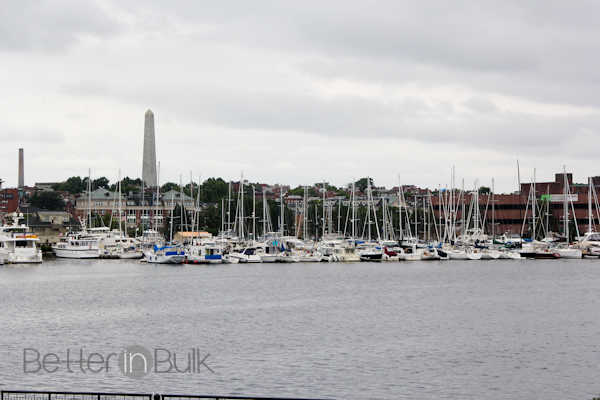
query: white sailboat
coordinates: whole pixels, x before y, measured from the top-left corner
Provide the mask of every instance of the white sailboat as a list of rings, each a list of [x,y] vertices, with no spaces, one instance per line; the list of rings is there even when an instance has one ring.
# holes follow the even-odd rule
[[[86,221],[81,219],[80,222],[83,229],[79,232],[73,232],[61,238],[61,240],[56,244],[51,247],[56,256],[62,258],[84,259],[93,258],[100,258],[100,250],[98,244],[98,237],[89,233],[86,228]],[[87,198],[88,208],[88,219],[91,224],[91,169],[88,175],[87,190],[88,200]]]

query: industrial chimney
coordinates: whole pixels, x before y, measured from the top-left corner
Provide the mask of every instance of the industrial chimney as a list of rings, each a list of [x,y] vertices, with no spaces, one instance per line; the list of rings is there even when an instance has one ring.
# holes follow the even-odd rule
[[[24,186],[24,152],[23,148],[19,148],[19,158],[18,187],[22,189]]]

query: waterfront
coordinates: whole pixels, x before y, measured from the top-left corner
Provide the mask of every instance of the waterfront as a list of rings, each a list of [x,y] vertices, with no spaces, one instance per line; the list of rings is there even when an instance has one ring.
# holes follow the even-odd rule
[[[600,260],[551,260],[360,263],[193,265],[151,265],[134,261],[49,259],[40,265],[12,265],[0,267],[0,295],[2,299],[0,353],[2,390],[77,390],[94,391],[354,399],[412,398],[416,399],[461,398],[590,398],[599,396],[600,312]],[[166,349],[185,354],[193,347],[210,356],[206,361],[214,373],[204,369],[199,373],[150,374],[137,381],[118,372],[96,373],[60,370],[55,373],[23,373],[23,348],[34,348],[43,353],[79,352],[108,354],[132,345]]]

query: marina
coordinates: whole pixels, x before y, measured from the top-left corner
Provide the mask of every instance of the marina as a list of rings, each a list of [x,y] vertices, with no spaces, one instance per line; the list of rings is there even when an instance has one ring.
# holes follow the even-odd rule
[[[337,1],[169,2],[80,1],[0,2],[2,68],[0,102],[0,400],[215,400],[600,399],[600,166],[596,150],[600,144],[599,58],[592,49],[600,47],[600,2]]]
[[[48,256],[42,264],[13,264],[0,267],[0,290],[4,302],[0,322],[11,329],[11,335],[0,336],[0,356],[3,360],[3,383],[6,388],[27,386],[28,390],[63,390],[67,381],[69,390],[112,392],[116,388],[129,393],[190,393],[240,396],[342,399],[347,398],[375,399],[390,398],[425,399],[454,398],[592,398],[598,396],[598,355],[596,294],[600,291],[600,266],[595,259],[452,261],[411,262],[243,264],[181,264],[177,266],[143,263],[136,260],[64,259]],[[83,373],[77,368],[50,373],[23,373],[23,347],[64,355],[67,348],[78,357],[81,348],[85,357],[92,353],[107,354],[133,344],[182,352],[197,347],[210,354],[207,363],[216,373],[153,374],[142,379],[127,378],[117,368],[102,374]]]

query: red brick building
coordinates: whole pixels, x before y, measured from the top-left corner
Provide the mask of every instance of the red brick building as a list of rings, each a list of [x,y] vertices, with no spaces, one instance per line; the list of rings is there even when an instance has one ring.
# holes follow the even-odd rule
[[[17,210],[19,203],[19,190],[15,188],[13,189],[4,189],[0,190],[0,211],[4,214],[11,213]]]

